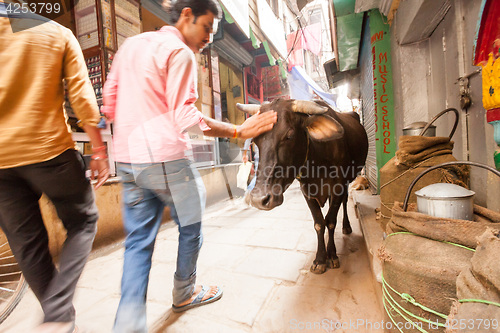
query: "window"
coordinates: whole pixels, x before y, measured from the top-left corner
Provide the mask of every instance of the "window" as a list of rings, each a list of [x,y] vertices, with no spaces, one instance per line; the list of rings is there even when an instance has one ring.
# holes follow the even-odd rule
[[[322,8],[315,8],[311,10],[310,10],[308,14],[309,14],[309,25],[317,23],[321,23],[322,14],[321,9]]]

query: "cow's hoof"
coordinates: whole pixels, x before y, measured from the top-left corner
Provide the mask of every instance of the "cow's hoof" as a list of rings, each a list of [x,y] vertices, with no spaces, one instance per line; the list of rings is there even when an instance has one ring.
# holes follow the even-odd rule
[[[327,266],[326,264],[317,264],[313,263],[310,268],[310,271],[313,273],[318,274],[322,274],[326,272]]]
[[[349,225],[349,227],[344,227],[342,230],[343,234],[350,234],[352,233],[352,229]]]
[[[327,259],[327,267],[331,269],[339,268],[340,266],[340,262],[338,258],[334,259]]]

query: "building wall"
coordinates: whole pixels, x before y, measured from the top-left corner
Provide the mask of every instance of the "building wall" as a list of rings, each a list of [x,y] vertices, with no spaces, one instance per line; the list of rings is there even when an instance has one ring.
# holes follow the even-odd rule
[[[393,61],[396,122],[397,136],[402,135],[402,127],[416,121],[429,121],[437,114],[447,108],[456,108],[460,113],[460,121],[453,139],[455,143],[453,154],[458,160],[469,160],[493,166],[493,153],[495,146],[492,127],[486,123],[485,111],[482,105],[482,83],[480,75],[472,76],[469,81],[472,105],[468,110],[461,110],[460,105],[460,86],[457,79],[478,69],[472,65],[473,44],[481,1],[458,0],[451,2],[451,8],[429,38],[409,45],[400,45],[398,38],[398,21],[407,21],[407,11],[396,11],[395,20],[391,28]],[[496,210],[500,210],[500,203],[497,198],[500,190],[500,181],[485,171],[472,168],[471,189],[476,191],[476,203]],[[448,113],[435,122],[438,136],[449,136],[455,120],[452,113]]]
[[[427,80],[428,72],[428,41],[424,41],[416,44],[398,47],[397,39],[392,37],[391,42],[393,46],[393,64],[402,64],[399,66],[393,66],[394,93],[395,99],[396,131],[397,135],[401,135],[404,127],[416,121],[429,121],[429,109],[427,96],[428,86]]]
[[[227,106],[228,114],[228,121],[234,124],[239,124],[243,123],[245,119],[244,114],[236,109],[236,103],[244,103],[244,89],[242,72],[237,70],[227,62],[222,60],[220,56],[219,71],[221,87],[221,93],[226,93]],[[233,88],[238,86],[240,87],[240,92],[238,97],[234,97]]]
[[[253,72],[252,74],[251,66],[245,67],[243,72],[245,84],[245,92],[247,96],[259,101],[260,105],[263,103],[264,93],[264,88],[262,74],[261,57],[256,57],[254,60],[255,76]],[[250,83],[248,79],[249,77],[253,77],[253,85],[258,84],[258,95],[250,93],[256,88],[250,88]],[[267,60],[267,56],[265,59]]]
[[[284,26],[285,32],[287,35],[294,31],[296,31],[299,27],[298,23],[297,14],[292,11],[292,9],[287,6],[284,6],[284,12],[283,10],[284,18]]]
[[[141,20],[142,28],[142,32],[153,31],[159,30],[162,26],[166,25],[166,23],[162,20],[155,16],[155,15],[145,8],[141,6],[141,10],[142,22]]]

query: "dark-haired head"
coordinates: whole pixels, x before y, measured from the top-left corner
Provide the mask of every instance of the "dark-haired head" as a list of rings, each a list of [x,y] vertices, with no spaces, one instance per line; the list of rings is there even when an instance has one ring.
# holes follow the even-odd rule
[[[220,6],[217,0],[166,0],[164,4],[167,9],[169,16],[170,21],[167,23],[174,25],[176,24],[180,17],[181,13],[184,8],[191,8],[194,18],[195,22],[198,17],[205,14],[209,12],[213,13],[215,18],[220,19],[222,18],[222,11]]]

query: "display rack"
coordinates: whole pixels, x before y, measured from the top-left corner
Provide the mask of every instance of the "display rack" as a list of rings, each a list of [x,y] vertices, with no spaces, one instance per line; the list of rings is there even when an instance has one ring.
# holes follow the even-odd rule
[[[100,55],[95,56],[91,57],[85,59],[89,74],[89,78],[92,84],[97,100],[102,102],[102,89],[103,85],[102,78],[102,69]]]
[[[116,25],[114,0],[73,0],[74,8],[73,12],[75,25],[75,33],[83,52],[89,76],[96,98],[99,109],[103,106],[103,87],[106,77],[109,72],[114,55],[117,49]],[[87,161],[91,156],[90,141],[88,137],[77,124],[77,120],[70,105],[69,101],[66,101],[65,106],[69,119],[69,123],[73,130],[73,139]],[[110,158],[111,173],[114,173],[114,164],[112,160],[112,135],[111,126],[103,121],[97,126],[101,128],[101,135],[107,147],[107,151]]]
[[[115,0],[115,5],[116,31],[118,48],[124,42],[126,38],[139,34],[141,31],[141,26],[140,7],[139,2],[132,0]]]
[[[96,0],[82,0],[77,2],[74,8],[74,12],[76,25],[76,35],[79,42],[83,50],[99,45],[99,36],[98,13],[97,11]]]

